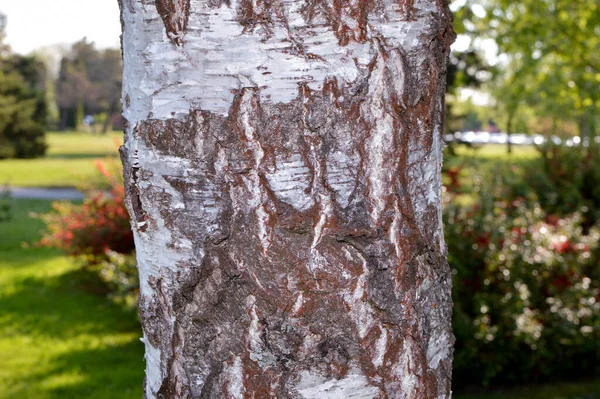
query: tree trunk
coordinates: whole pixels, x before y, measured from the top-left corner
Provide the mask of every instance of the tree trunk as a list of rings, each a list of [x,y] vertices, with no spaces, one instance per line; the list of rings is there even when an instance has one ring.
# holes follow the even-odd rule
[[[110,104],[108,111],[107,116],[103,124],[102,133],[102,134],[106,134],[108,132],[109,126],[112,130],[112,117],[116,111],[117,109],[117,104],[115,101],[111,101]]]
[[[207,0],[122,0],[124,71],[124,110],[126,141],[121,151],[135,236],[141,288],[139,308],[146,349],[146,398],[449,398],[453,339],[451,328],[451,274],[447,261],[441,221],[441,161],[446,60],[454,36],[446,0],[361,1],[327,2],[320,0],[235,1]]]
[[[511,136],[513,132],[512,125],[514,114],[512,111],[509,111],[509,115],[508,113],[506,128],[507,132],[507,153],[510,154],[512,153],[512,145]]]

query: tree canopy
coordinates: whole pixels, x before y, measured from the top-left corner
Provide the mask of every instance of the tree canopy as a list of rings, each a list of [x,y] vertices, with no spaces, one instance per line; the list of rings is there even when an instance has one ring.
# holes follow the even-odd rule
[[[568,123],[576,126],[576,132],[582,135],[598,134],[600,98],[598,91],[600,84],[600,9],[597,0],[525,0],[518,2],[507,0],[466,0],[457,6],[455,25],[458,32],[479,40],[492,39],[498,47],[499,61],[493,81],[490,87],[496,101],[498,112],[508,120],[524,111],[528,112],[533,124],[537,123],[542,132],[558,134],[558,125],[564,132]]]

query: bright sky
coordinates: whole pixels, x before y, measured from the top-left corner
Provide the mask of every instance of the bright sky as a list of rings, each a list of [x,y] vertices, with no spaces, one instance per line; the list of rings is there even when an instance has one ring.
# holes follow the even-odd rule
[[[70,44],[85,37],[94,42],[99,48],[114,47],[119,47],[120,23],[119,10],[117,0],[0,0],[0,12],[7,16],[6,41],[14,51],[25,54],[40,47],[57,44]]]

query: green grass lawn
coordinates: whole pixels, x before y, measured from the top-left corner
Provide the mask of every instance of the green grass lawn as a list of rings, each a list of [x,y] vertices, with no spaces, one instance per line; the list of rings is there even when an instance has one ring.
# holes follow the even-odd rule
[[[122,141],[123,132],[113,132],[103,135],[78,132],[49,132],[47,135],[48,151],[46,156],[42,158],[19,160],[0,160],[0,185],[8,184],[12,186],[33,187],[71,187],[80,185],[96,175],[97,171],[94,162],[96,158],[111,157],[118,158],[118,147]]]
[[[456,146],[456,153],[460,156],[468,156],[486,159],[497,159],[501,160],[518,159],[530,159],[537,158],[539,154],[535,147],[527,145],[521,146],[513,146],[510,155],[507,151],[507,148],[505,144],[488,144],[486,145],[469,147],[465,145],[460,145]]]
[[[458,394],[453,396],[454,399],[600,399],[600,381],[591,381],[593,382],[552,384],[541,386],[535,386],[502,391],[493,391],[477,394]]]
[[[15,203],[16,208],[12,221],[0,223],[0,399],[93,398],[141,398],[144,362],[140,328],[134,313],[112,304],[104,296],[92,293],[102,288],[95,278],[79,270],[72,261],[57,251],[30,246],[39,238],[41,221],[28,218],[28,212],[46,212],[50,207],[49,201],[21,200]]]

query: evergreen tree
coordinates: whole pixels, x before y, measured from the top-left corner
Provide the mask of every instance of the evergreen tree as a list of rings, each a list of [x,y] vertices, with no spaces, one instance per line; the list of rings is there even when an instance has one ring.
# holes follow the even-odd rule
[[[31,158],[43,155],[47,147],[45,141],[45,132],[44,128],[47,106],[44,87],[44,65],[33,57],[29,57],[11,54],[9,48],[3,44],[5,16],[2,16],[0,26],[0,159],[7,158]]]

